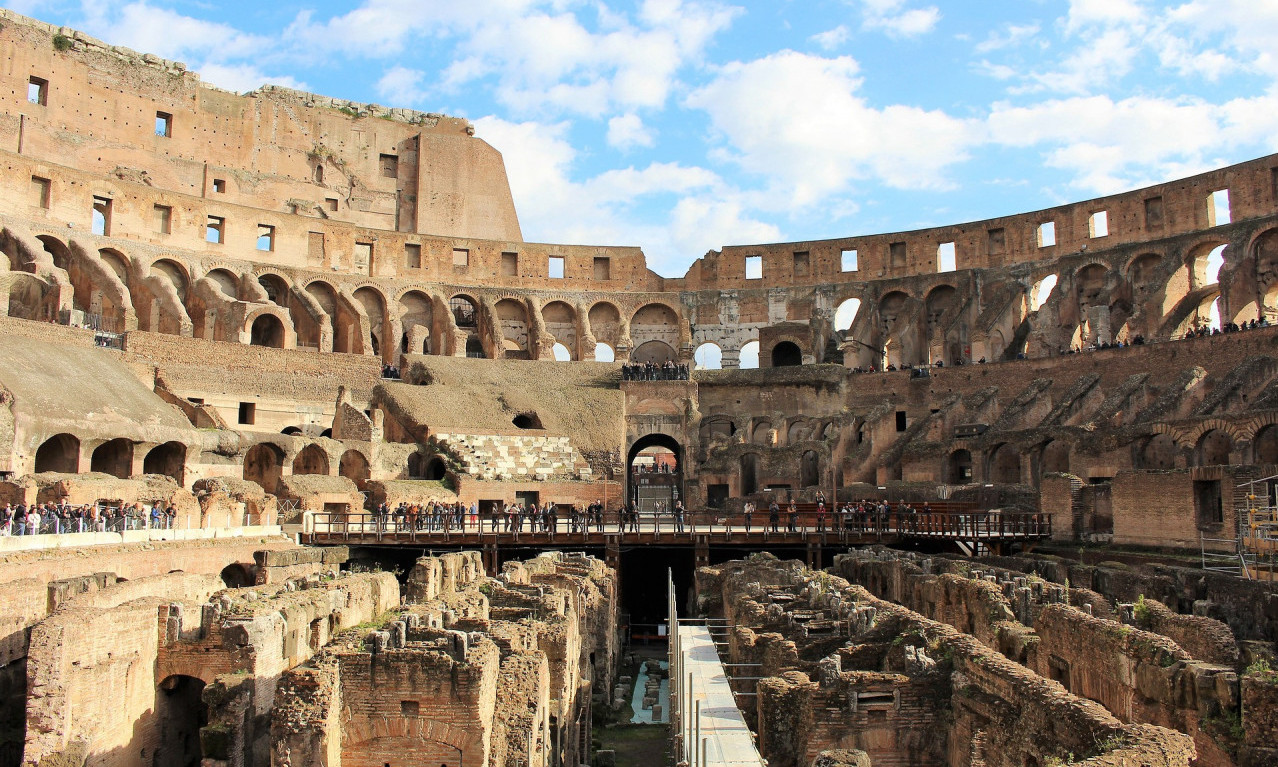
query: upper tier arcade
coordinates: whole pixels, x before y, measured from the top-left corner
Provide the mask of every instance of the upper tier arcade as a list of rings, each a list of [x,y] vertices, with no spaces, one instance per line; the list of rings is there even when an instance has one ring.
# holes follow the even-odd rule
[[[1,286],[10,316],[62,320],[86,316],[116,332],[138,329],[214,340],[379,356],[391,364],[403,353],[510,358],[689,362],[704,344],[717,346],[725,368],[756,348],[762,366],[823,362],[875,368],[1051,355],[1072,347],[1170,339],[1208,324],[1278,318],[1278,154],[1129,193],[1024,214],[911,232],[793,243],[726,247],[698,259],[683,278],[668,279],[651,272],[639,248],[523,243],[501,156],[460,119],[327,98],[270,86],[241,96],[205,86],[183,66],[0,10],[0,40],[10,63],[0,80],[0,250],[8,256]]]

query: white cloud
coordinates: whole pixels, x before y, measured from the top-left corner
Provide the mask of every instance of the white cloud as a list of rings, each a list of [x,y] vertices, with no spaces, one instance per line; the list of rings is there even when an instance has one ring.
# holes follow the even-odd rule
[[[299,15],[285,35],[313,55],[335,50],[349,56],[386,57],[400,54],[416,37],[434,37],[457,54],[440,79],[440,88],[456,93],[483,77],[496,77],[495,94],[500,102],[522,114],[576,113],[600,118],[613,109],[655,108],[665,105],[683,67],[699,60],[711,39],[727,27],[742,10],[711,0],[646,0],[632,17],[591,6],[599,20],[594,29],[589,28],[572,3],[558,0],[481,0],[463,5],[439,3],[420,4],[417,0],[367,0],[357,9],[326,21],[316,21],[309,12]]]
[[[86,4],[88,15],[85,21],[86,30],[112,43],[166,58],[186,61],[194,64],[203,61],[225,62],[233,59],[254,57],[272,46],[271,38],[242,32],[229,25],[185,16],[168,9],[155,7],[143,1],[129,3],[114,9],[108,4]]]
[[[622,151],[628,150],[635,147],[651,147],[655,144],[651,129],[646,126],[638,115],[631,113],[611,118],[608,123],[607,140],[609,145]]]
[[[988,121],[993,142],[1008,146],[1045,146],[1047,165],[1071,172],[1074,186],[1088,194],[1108,194],[1172,178],[1187,176],[1223,163],[1217,153],[1261,142],[1278,149],[1278,97],[1269,96],[1234,100],[1218,106],[1201,100],[1136,97],[1115,101],[1104,95],[1047,101],[1023,108],[996,103]]]
[[[679,276],[693,258],[733,240],[773,241],[781,238],[778,228],[750,216],[748,199],[710,170],[671,163],[653,163],[646,167],[608,170],[580,181],[573,179],[579,154],[567,140],[568,123],[509,122],[492,116],[476,120],[476,133],[502,152],[525,238],[531,241],[643,245],[650,268],[668,276]]]
[[[416,104],[426,97],[426,92],[422,85],[425,73],[419,70],[397,65],[388,68],[377,82],[375,87],[380,97],[388,103],[398,106],[410,106]]]
[[[941,17],[939,9],[934,6],[918,9],[905,9],[905,0],[862,0],[863,12],[863,26],[867,29],[881,30],[893,37],[916,37],[933,30]]]
[[[308,85],[289,76],[280,76],[264,74],[255,67],[249,64],[228,65],[215,63],[210,63],[199,66],[198,73],[203,81],[215,86],[240,93],[254,90],[265,84],[273,84],[304,91],[310,90]]]
[[[849,31],[845,25],[840,25],[832,29],[810,36],[811,40],[827,51],[832,50],[844,44],[849,38]]]
[[[898,104],[876,110],[857,94],[861,84],[858,63],[849,57],[824,58],[786,50],[756,61],[724,65],[712,82],[688,95],[687,105],[705,111],[728,145],[727,155],[749,171],[770,178],[786,208],[808,206],[844,189],[855,179],[872,179],[897,188],[936,189],[950,185],[944,169],[966,158],[966,150],[976,139],[978,125],[942,113]]]
[[[1021,25],[1007,24],[1001,32],[997,31],[992,32],[985,40],[975,46],[975,52],[984,54],[997,50],[1017,47],[1038,35],[1041,31],[1039,24],[1027,24]]]

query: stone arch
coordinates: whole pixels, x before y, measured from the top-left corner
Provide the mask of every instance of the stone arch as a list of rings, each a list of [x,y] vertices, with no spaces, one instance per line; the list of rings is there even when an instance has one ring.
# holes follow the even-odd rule
[[[638,345],[632,352],[630,357],[631,363],[642,364],[649,362],[659,365],[667,361],[677,361],[677,354],[674,348],[663,340],[651,340]]]
[[[279,317],[268,311],[260,311],[251,321],[249,328],[249,344],[274,348],[285,348],[287,335],[284,323]]]
[[[1010,443],[1001,443],[993,448],[989,453],[987,479],[994,484],[1021,484],[1021,459],[1019,451]]]
[[[527,307],[523,301],[510,298],[506,298],[497,302],[494,307],[495,319],[499,326],[503,345],[504,357],[514,359],[527,359],[531,357],[530,335],[531,327]]]
[[[1057,285],[1059,280],[1059,275],[1055,273],[1051,273],[1036,281],[1031,289],[1029,296],[1030,305],[1029,307],[1030,311],[1038,311],[1048,300],[1051,296]]]
[[[256,574],[253,566],[245,563],[233,562],[222,569],[219,576],[227,588],[242,588],[255,585],[256,579]]]
[[[364,490],[371,475],[370,464],[366,456],[358,450],[350,449],[343,453],[339,461],[339,475],[351,479],[360,491]]]
[[[616,357],[614,348],[605,342],[596,342],[594,352],[594,359],[598,362],[610,363],[615,362]]]
[[[622,335],[621,316],[617,306],[607,301],[600,301],[593,304],[587,314],[591,332],[597,342],[605,343],[615,350],[620,344]]]
[[[143,473],[162,475],[173,478],[180,485],[184,485],[184,475],[185,461],[187,448],[182,442],[170,441],[152,448],[145,456],[143,466]]]
[[[961,485],[972,483],[973,479],[973,464],[971,452],[963,447],[952,451],[946,458],[944,484]]]
[[[447,471],[447,467],[442,457],[436,455],[426,461],[422,473],[423,478],[430,481],[443,481],[446,477]]]
[[[33,274],[15,271],[8,274],[8,316],[23,319],[39,320],[49,318],[49,312],[45,305],[47,285]]]
[[[1273,322],[1278,316],[1278,227],[1260,233],[1253,240],[1249,247],[1248,252],[1254,263],[1256,294],[1261,302],[1263,315]]]
[[[730,438],[736,431],[736,426],[731,417],[723,415],[704,416],[699,427],[699,438],[703,447],[718,439]]]
[[[884,358],[876,366],[883,367],[890,364],[900,367],[914,363],[913,349],[907,348],[901,341],[902,330],[901,325],[910,301],[908,294],[903,291],[895,290],[883,295],[877,306],[879,319],[878,331],[879,343]]]
[[[795,418],[789,425],[786,436],[786,442],[791,445],[799,442],[806,441],[812,438],[811,423],[807,419],[801,418]]]
[[[1185,262],[1190,290],[1196,290],[1219,282],[1219,276],[1228,255],[1228,241],[1217,237],[1212,237],[1195,243],[1186,249]]]
[[[774,345],[771,351],[771,366],[776,367],[799,366],[802,364],[802,351],[797,343],[790,341],[781,341]]]
[[[758,340],[751,340],[744,344],[739,351],[739,367],[742,369],[756,369],[760,367],[759,363],[760,343]]]
[[[1070,473],[1070,465],[1071,446],[1067,441],[1056,439],[1045,443],[1039,451],[1039,467],[1038,478],[1041,479],[1043,475],[1051,473]]]
[[[468,294],[460,293],[449,298],[449,310],[453,317],[454,324],[459,328],[478,328],[480,316],[479,305],[475,298]]]
[[[271,443],[261,443],[247,450],[244,460],[242,476],[244,480],[255,482],[263,488],[267,494],[275,494],[278,490],[285,455],[283,450]]]
[[[114,248],[101,248],[98,252],[100,258],[116,275],[121,282],[127,287],[130,282],[130,266],[131,260],[119,250]]]
[[[762,445],[771,445],[770,433],[773,427],[770,421],[766,420],[760,420],[755,423],[751,432],[751,443]]]
[[[636,352],[644,345],[653,341],[659,341],[676,351],[680,345],[680,317],[678,312],[667,304],[654,302],[643,305],[633,313],[629,324],[631,343]],[[635,358],[632,353],[632,361],[637,362],[645,361]]]
[[[121,479],[127,479],[131,476],[134,448],[133,442],[125,438],[115,438],[102,443],[94,449],[91,455],[91,462],[90,471],[108,474]]]
[[[1175,468],[1180,449],[1175,440],[1170,434],[1161,432],[1152,435],[1146,439],[1135,444],[1136,452],[1133,463],[1138,470],[1167,470]]]
[[[73,474],[79,472],[80,440],[72,434],[62,433],[53,436],[46,440],[37,448],[34,458],[34,473],[56,472]]]
[[[443,353],[447,350],[431,348],[434,322],[434,302],[430,296],[419,290],[414,289],[406,291],[397,298],[401,329],[400,351],[404,353],[417,354]]]
[[[699,370],[717,370],[722,368],[722,350],[718,345],[712,342],[706,342],[697,347],[694,353],[694,369]]]
[[[1254,458],[1254,463],[1261,464],[1278,464],[1278,424],[1268,424],[1258,430],[1252,440],[1252,447]]]
[[[834,328],[835,332],[849,331],[853,326],[859,313],[862,303],[861,298],[848,298],[840,303],[835,311],[834,320]]]
[[[579,359],[576,309],[564,301],[556,300],[548,303],[541,310],[542,321],[546,332],[569,351],[571,359]]]
[[[385,295],[377,288],[367,284],[356,289],[352,294],[354,299],[363,309],[368,319],[369,326],[368,349],[375,356],[383,355],[387,359],[391,359],[394,355],[384,354],[383,350],[389,350],[385,340],[387,316],[387,305]],[[394,349],[393,343],[389,348]]]
[[[293,460],[292,465],[294,475],[328,475],[330,470],[330,461],[327,451],[319,445],[312,443],[301,450]]]
[[[1206,431],[1200,436],[1195,445],[1193,456],[1195,466],[1205,466],[1226,465],[1230,464],[1230,455],[1234,446],[1234,439],[1226,430],[1213,428]]]
[[[186,267],[176,259],[166,258],[160,258],[151,263],[150,270],[152,274],[160,276],[172,285],[176,291],[180,300],[185,303],[190,283],[189,273]]]
[[[289,308],[290,286],[288,280],[280,274],[272,272],[265,272],[258,275],[257,282],[265,292],[268,301],[282,308]]]
[[[207,278],[216,285],[225,298],[232,300],[237,299],[239,294],[239,280],[237,276],[229,270],[224,268],[216,268],[209,271],[205,276]]]

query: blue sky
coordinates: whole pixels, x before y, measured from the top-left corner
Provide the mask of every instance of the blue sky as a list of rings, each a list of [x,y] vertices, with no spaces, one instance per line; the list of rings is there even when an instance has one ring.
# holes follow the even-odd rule
[[[1278,151],[1278,3],[1273,0],[1188,0],[1171,4],[1132,0],[990,0],[956,3],[915,0],[815,0],[756,3],[703,0],[365,0],[359,3],[257,2],[21,0],[4,4],[21,13],[83,30],[109,42],[184,61],[212,84],[243,92],[269,81],[337,97],[465,116],[505,157],[525,240],[642,246],[652,269],[679,277],[699,255],[723,245],[813,239],[905,230],[1022,212],[1163,181]]]

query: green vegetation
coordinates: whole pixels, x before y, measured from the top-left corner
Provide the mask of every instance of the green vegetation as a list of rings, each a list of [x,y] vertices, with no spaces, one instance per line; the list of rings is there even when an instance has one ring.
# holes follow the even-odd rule
[[[1268,660],[1264,658],[1260,658],[1251,663],[1245,670],[1245,675],[1269,675],[1278,673],[1271,665]]]
[[[1145,600],[1145,596],[1140,593],[1133,609],[1133,614],[1137,624],[1144,628],[1148,628],[1152,623],[1152,614]]]
[[[73,47],[73,40],[69,37],[60,33],[54,35],[52,43],[55,50],[60,51],[67,51]]]

